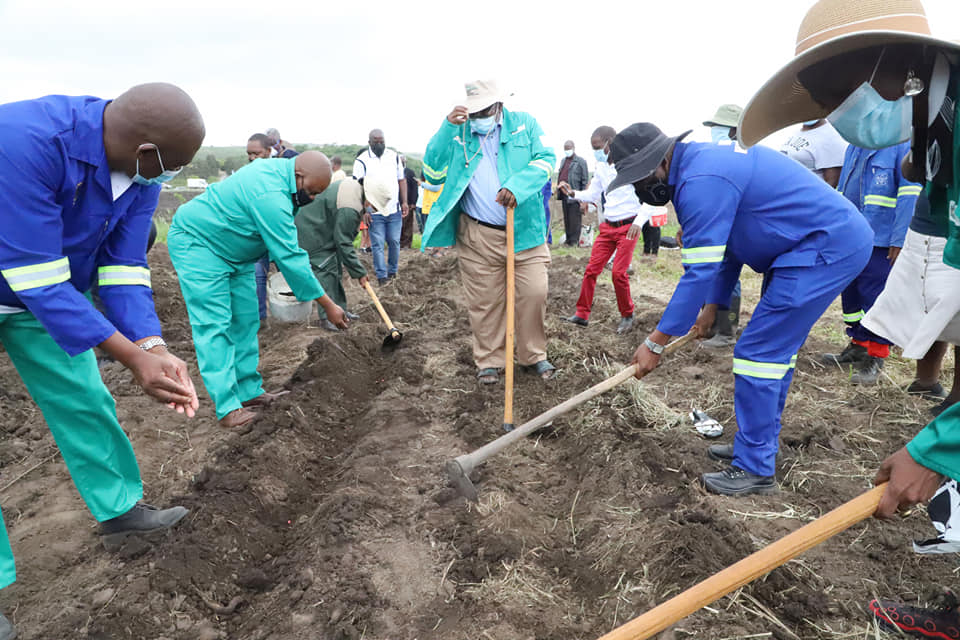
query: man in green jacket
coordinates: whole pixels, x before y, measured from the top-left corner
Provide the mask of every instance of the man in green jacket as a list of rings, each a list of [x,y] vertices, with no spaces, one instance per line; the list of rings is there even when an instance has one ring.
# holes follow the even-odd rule
[[[347,179],[332,184],[310,204],[300,210],[295,219],[298,232],[300,246],[307,252],[314,275],[332,300],[342,308],[346,309],[346,295],[342,282],[343,267],[362,287],[367,284],[368,278],[366,270],[356,254],[353,242],[359,230],[363,209],[363,188],[357,180]],[[320,325],[331,332],[339,330],[327,317],[322,308],[319,308]],[[356,319],[354,315],[347,312],[347,318]]]
[[[333,173],[325,154],[311,150],[292,158],[257,159],[222,181],[209,186],[203,194],[178,208],[168,234],[168,250],[178,276],[191,324],[200,371],[222,427],[239,427],[253,420],[257,414],[247,408],[267,406],[278,394],[265,392],[257,369],[259,317],[254,274],[254,263],[268,251],[299,301],[316,300],[333,324],[343,329],[349,324],[342,309],[334,303],[312,273],[307,253],[299,247],[294,215],[328,187]]]
[[[552,175],[556,154],[543,143],[543,130],[530,114],[505,110],[501,96],[494,81],[467,82],[465,106],[456,106],[427,145],[422,170],[427,183],[444,185],[443,192],[432,208],[423,237],[422,248],[458,246],[461,279],[464,286],[473,336],[473,352],[481,384],[496,383],[509,355],[505,354],[506,248],[506,207],[515,207],[515,243],[517,358],[522,366],[548,380],[555,372],[546,355],[545,317],[550,253],[545,243],[546,233],[541,187]]]

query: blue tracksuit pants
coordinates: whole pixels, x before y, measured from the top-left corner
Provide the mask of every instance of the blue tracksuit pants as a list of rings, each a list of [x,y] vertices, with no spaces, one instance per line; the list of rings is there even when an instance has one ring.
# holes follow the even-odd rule
[[[869,341],[884,345],[892,345],[890,341],[870,331],[861,325],[860,321],[870,309],[884,288],[892,267],[887,257],[888,253],[888,247],[874,247],[869,261],[863,271],[843,290],[841,298],[842,303],[843,319],[848,326],[846,333],[851,339],[861,341]]]
[[[833,264],[819,264],[808,267],[776,268],[765,274],[762,297],[734,349],[735,407],[738,430],[734,440],[734,465],[757,475],[773,477],[781,424],[780,420],[796,362],[796,355],[812,327],[834,300],[864,268],[870,257],[869,246]]]

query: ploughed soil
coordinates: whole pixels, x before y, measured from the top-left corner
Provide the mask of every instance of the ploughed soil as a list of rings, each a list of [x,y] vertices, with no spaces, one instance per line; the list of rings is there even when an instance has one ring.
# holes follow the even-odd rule
[[[802,351],[784,417],[779,495],[733,499],[708,495],[698,486],[699,473],[720,468],[704,456],[707,442],[694,432],[685,414],[700,407],[727,426],[724,443],[734,432],[730,349],[713,351],[694,345],[669,358],[642,383],[632,381],[555,421],[552,427],[484,464],[474,475],[480,502],[468,503],[448,487],[443,463],[501,435],[503,386],[478,387],[455,255],[436,259],[407,251],[397,280],[379,289],[384,305],[405,335],[394,352],[380,351],[385,328],[357,285],[347,285],[352,307],[361,316],[347,332],[334,334],[307,327],[272,325],[261,334],[262,369],[267,388],[292,391],[245,430],[220,429],[206,395],[198,417],[187,420],[146,398],[123,368],[113,363],[102,370],[139,459],[148,501],[158,505],[184,504],[191,513],[175,530],[156,539],[132,542],[114,555],[100,547],[95,523],[77,494],[43,420],[6,357],[0,358],[0,502],[18,562],[19,581],[0,594],[0,608],[17,623],[22,638],[315,640],[404,639],[591,640],[867,489],[879,461],[902,445],[925,421],[929,404],[902,393],[911,365],[893,363],[877,388],[853,389],[842,372],[818,365],[817,353],[843,348],[839,313],[827,314]],[[760,580],[678,623],[669,638],[855,638],[869,632],[865,603],[873,596],[918,600],[934,585],[951,583],[955,558],[916,556],[908,543],[933,531],[922,509],[902,521],[860,523]],[[576,252],[553,261],[548,312],[549,357],[560,371],[549,383],[518,371],[515,413],[519,424],[597,382],[628,363],[633,350],[656,323],[680,272],[677,253],[662,253],[658,264],[635,260],[636,328],[624,337],[614,333],[618,315],[609,278],[603,275],[588,329],[560,322],[574,310],[587,252]],[[171,348],[196,367],[187,316],[164,244],[151,252],[157,305]],[[756,303],[756,277],[745,281],[745,308]]]

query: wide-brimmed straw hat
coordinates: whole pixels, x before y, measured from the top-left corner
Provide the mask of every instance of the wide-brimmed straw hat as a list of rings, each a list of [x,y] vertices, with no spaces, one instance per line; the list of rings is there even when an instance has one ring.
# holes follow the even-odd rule
[[[959,53],[960,44],[932,36],[924,9],[919,0],[819,0],[807,13],[798,31],[795,58],[768,80],[747,105],[737,131],[743,146],[752,146],[768,135],[791,124],[826,117],[831,111],[815,102],[797,75],[812,65],[844,53],[876,46],[903,44],[924,44]],[[843,69],[834,69],[833,73],[843,74]]]
[[[724,104],[719,107],[712,118],[703,122],[703,125],[709,127],[715,126],[728,127],[738,127],[742,115],[743,109],[739,105],[733,104]]]
[[[666,156],[671,146],[692,132],[689,130],[677,136],[670,137],[666,135],[657,127],[650,123],[635,123],[618,133],[611,143],[608,161],[614,164],[618,174],[606,189],[607,194],[624,185],[636,183],[649,177]]]

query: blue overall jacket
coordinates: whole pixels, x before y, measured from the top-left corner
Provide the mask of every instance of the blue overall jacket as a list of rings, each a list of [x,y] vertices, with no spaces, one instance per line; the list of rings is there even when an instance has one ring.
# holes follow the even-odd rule
[[[146,255],[147,242],[161,187],[132,184],[115,202],[103,139],[103,114],[108,101],[92,97],[47,96],[39,99],[0,105],[0,191],[6,199],[0,216],[0,305],[28,310],[40,321],[60,347],[72,357],[99,344],[118,331],[132,341],[160,334],[160,325],[155,312]],[[94,277],[98,277],[99,293],[106,310],[105,318],[84,295],[91,287]]]

